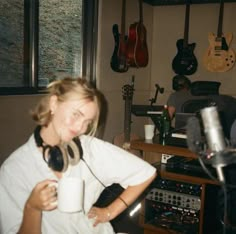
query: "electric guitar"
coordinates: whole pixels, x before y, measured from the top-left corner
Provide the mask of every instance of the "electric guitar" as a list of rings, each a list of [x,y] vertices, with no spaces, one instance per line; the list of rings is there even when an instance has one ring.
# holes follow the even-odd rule
[[[203,62],[206,69],[212,72],[224,72],[230,70],[233,66],[235,62],[235,53],[232,48],[229,48],[231,42],[233,37],[233,33],[229,33],[223,34],[222,30],[223,20],[224,3],[223,0],[221,0],[220,5],[219,18],[217,34],[215,37],[214,33],[209,33],[208,37],[209,43],[210,44],[203,58]]]
[[[122,8],[121,27],[121,31],[119,34],[119,28],[117,24],[114,24],[112,29],[115,42],[115,47],[111,58],[110,65],[113,71],[122,73],[123,72],[127,72],[128,70],[128,66],[126,58],[126,49],[127,37],[125,34],[125,20],[126,4],[126,0],[123,0],[122,3]]]
[[[127,51],[126,55],[129,66],[138,68],[141,67],[146,67],[148,63],[149,58],[148,53],[148,49],[146,39],[146,29],[143,23],[143,13],[142,0],[139,0],[139,13],[140,17],[139,22],[130,25],[127,43]]]
[[[174,58],[172,62],[172,68],[176,74],[185,75],[191,75],[196,72],[198,65],[197,59],[193,53],[196,45],[196,43],[189,44],[188,41],[189,22],[190,10],[190,5],[189,0],[187,0],[186,4],[185,21],[184,35],[184,39],[179,39],[176,44],[177,48],[177,54]]]
[[[133,76],[132,85],[127,84],[122,87],[123,98],[125,102],[125,106],[124,123],[124,133],[122,133],[114,138],[114,139],[113,143],[118,146],[138,156],[142,156],[141,155],[140,151],[136,150],[131,150],[130,147],[130,141],[132,140],[139,139],[139,137],[137,135],[133,134],[131,134],[131,109],[133,96],[134,86],[134,78]]]

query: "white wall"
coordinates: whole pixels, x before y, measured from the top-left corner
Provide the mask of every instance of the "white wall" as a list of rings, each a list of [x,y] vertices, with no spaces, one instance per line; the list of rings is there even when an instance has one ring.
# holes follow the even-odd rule
[[[153,32],[152,70],[151,75],[152,84],[158,81],[160,83],[166,88],[166,95],[162,102],[165,102],[171,91],[171,81],[174,74],[171,67],[172,61],[177,52],[176,41],[184,36],[185,5],[180,5],[178,6],[158,6],[154,7]],[[220,90],[221,93],[225,93],[231,95],[236,96],[236,91],[235,87],[236,83],[236,65],[230,71],[219,73],[207,71],[202,61],[204,53],[205,53],[209,45],[208,38],[208,33],[211,32],[217,34],[218,21],[219,15],[219,4],[196,4],[191,6],[190,11],[189,34],[189,43],[196,42],[196,46],[194,53],[198,61],[198,71],[189,77],[192,81],[201,80],[218,81],[222,83]],[[223,28],[223,32],[232,32],[235,37],[236,35],[236,29],[235,25],[236,15],[236,3],[225,3],[224,8]],[[236,52],[236,39],[232,40],[231,46]]]
[[[102,0],[100,7],[99,34],[97,61],[97,81],[98,86],[104,93],[108,100],[109,106],[109,112],[106,130],[105,133],[104,138],[110,141],[118,134],[123,132],[124,124],[124,101],[122,98],[122,87],[126,84],[131,84],[131,79],[132,75],[135,75],[135,89],[133,99],[134,97],[133,103],[140,103],[149,104],[148,100],[149,98],[151,85],[150,80],[151,63],[150,61],[147,67],[138,69],[134,68],[130,68],[126,73],[118,73],[113,71],[110,66],[110,60],[115,46],[112,31],[112,27],[116,22],[120,27],[121,21],[121,11],[122,1],[118,0]],[[151,5],[143,4],[144,21],[147,31],[147,41],[151,59],[152,48],[151,50],[152,40],[152,22],[153,20],[152,15],[153,9]],[[128,0],[126,8],[126,32],[128,32],[128,28],[130,24],[139,21],[139,6],[137,0]],[[140,128],[147,119],[133,116],[132,132],[138,134],[143,134],[143,127]]]
[[[149,98],[154,96],[156,83],[165,88],[165,93],[158,96],[156,104],[165,104],[169,95],[172,91],[172,79],[175,74],[172,70],[172,61],[177,52],[176,41],[184,36],[185,5],[167,6],[152,6],[144,3],[144,24],[147,29],[147,39],[150,57],[150,61],[147,67],[138,69],[132,68],[127,72],[120,74],[112,71],[109,65],[110,59],[113,51],[114,45],[111,29],[114,23],[120,24],[121,10],[121,0],[102,0],[101,5],[100,14],[101,18],[99,23],[100,27],[99,44],[97,71],[97,77],[99,86],[104,92],[108,99],[110,110],[104,138],[110,140],[114,136],[122,131],[123,121],[123,101],[121,97],[121,90],[123,85],[130,82],[132,73],[136,75],[134,99],[134,104],[149,104]],[[219,81],[222,82],[220,92],[234,96],[236,96],[236,92],[235,88],[236,82],[236,64],[231,70],[221,73],[215,73],[207,71],[202,63],[202,59],[205,52],[209,45],[208,40],[208,33],[211,32],[217,33],[219,10],[219,4],[196,4],[191,6],[190,11],[189,38],[189,43],[195,42],[196,46],[194,53],[199,63],[197,72],[189,77],[192,81],[199,80]],[[236,20],[236,3],[225,3],[224,17],[223,22],[223,32],[231,32],[236,36],[236,27],[233,25]],[[138,1],[134,0],[129,0],[127,3],[127,17],[126,24],[127,32],[129,25],[138,19]],[[132,116],[132,132],[143,135],[143,123],[149,120],[139,117]],[[231,48],[236,49],[236,38],[231,44]]]

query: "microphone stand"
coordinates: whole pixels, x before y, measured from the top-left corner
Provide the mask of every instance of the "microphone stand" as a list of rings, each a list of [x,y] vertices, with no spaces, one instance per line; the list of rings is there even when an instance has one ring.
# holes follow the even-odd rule
[[[154,98],[149,99],[149,100],[151,103],[150,102],[151,107],[154,103],[156,103],[157,98],[159,90],[161,94],[164,93],[164,88],[162,88],[157,84],[155,84],[156,90]]]
[[[232,164],[236,163],[236,150],[234,149],[229,149],[224,151],[214,152],[210,153],[204,161],[207,164],[209,164],[216,169],[217,175],[220,182],[224,183],[225,181],[225,180],[222,168]]]

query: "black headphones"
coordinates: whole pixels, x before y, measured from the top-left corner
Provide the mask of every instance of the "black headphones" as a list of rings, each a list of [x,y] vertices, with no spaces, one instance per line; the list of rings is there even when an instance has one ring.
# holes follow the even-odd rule
[[[34,136],[35,140],[37,146],[43,148],[43,158],[48,165],[52,170],[62,172],[66,171],[69,165],[75,165],[79,163],[80,159],[81,157],[82,159],[83,152],[80,140],[76,136],[71,142],[58,145],[54,146],[51,146],[44,143],[42,138],[40,134],[41,126],[37,126],[34,132]],[[47,154],[47,159],[46,157]]]
[[[191,82],[186,76],[182,75],[177,75],[173,77],[172,84],[172,89],[176,91],[180,90],[180,89],[184,88],[185,84],[186,85],[189,87],[191,86]]]

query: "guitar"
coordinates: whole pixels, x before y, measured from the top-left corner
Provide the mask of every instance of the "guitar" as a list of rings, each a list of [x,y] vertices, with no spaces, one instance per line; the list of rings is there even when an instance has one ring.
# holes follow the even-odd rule
[[[141,155],[140,151],[136,150],[131,150],[130,147],[130,141],[132,140],[139,139],[139,137],[137,135],[133,134],[131,134],[131,109],[133,96],[134,86],[134,76],[133,78],[132,85],[127,85],[129,84],[124,85],[122,89],[123,97],[123,98],[125,102],[125,106],[124,125],[124,133],[121,134],[115,137],[113,143],[118,146],[138,156],[142,156]]]
[[[139,13],[140,17],[139,22],[130,25],[129,30],[127,44],[127,51],[126,55],[129,66],[134,67],[146,67],[148,63],[149,58],[148,53],[148,49],[146,41],[146,29],[144,25],[143,24],[143,15],[142,0],[139,0]]]
[[[174,58],[172,62],[172,68],[176,74],[185,75],[191,75],[196,72],[198,65],[197,59],[193,53],[196,45],[196,43],[189,44],[188,41],[189,22],[190,10],[190,5],[189,0],[187,0],[186,5],[185,20],[184,39],[179,39],[176,44],[177,48],[177,54]]]
[[[125,36],[125,20],[126,4],[126,0],[123,0],[122,3],[122,8],[121,27],[121,31],[119,35],[119,28],[117,24],[114,24],[112,29],[115,42],[115,47],[112,55],[110,64],[113,71],[122,73],[123,72],[127,72],[128,68],[128,66],[126,58],[126,50],[127,36]]]
[[[207,50],[203,58],[203,62],[206,69],[212,72],[224,72],[230,70],[233,66],[235,62],[235,52],[230,48],[229,47],[233,37],[232,33],[228,33],[224,35],[222,32],[223,18],[224,4],[223,0],[221,0],[220,5],[219,18],[217,36],[214,35],[214,33],[209,33],[208,38],[210,45]]]

